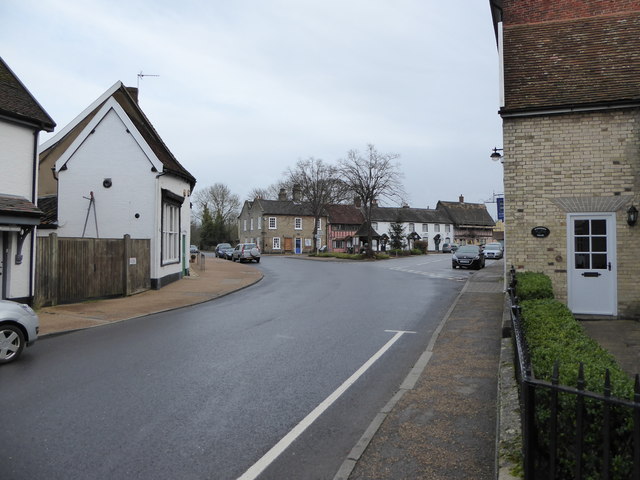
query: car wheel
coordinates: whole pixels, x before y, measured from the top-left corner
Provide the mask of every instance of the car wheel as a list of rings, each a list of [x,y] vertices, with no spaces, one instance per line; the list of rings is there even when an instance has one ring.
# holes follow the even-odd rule
[[[25,346],[25,339],[21,329],[13,325],[2,325],[0,328],[0,364],[10,362],[18,358]]]
[[[258,263],[260,262],[260,258],[257,258],[255,259],[257,264]]]

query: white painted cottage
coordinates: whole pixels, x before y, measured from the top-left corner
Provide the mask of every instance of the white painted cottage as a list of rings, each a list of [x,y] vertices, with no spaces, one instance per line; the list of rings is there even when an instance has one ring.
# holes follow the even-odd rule
[[[137,89],[125,87],[121,82],[117,82],[55,136],[44,143],[40,149],[40,195],[58,200],[52,203],[58,208],[48,226],[54,226],[58,237],[121,238],[127,233],[132,239],[150,239],[150,263],[151,287],[157,289],[188,274],[191,212],[190,195],[197,181],[175,158],[138,105]],[[45,235],[52,231],[43,229],[40,234]]]
[[[35,243],[33,233],[40,221],[41,212],[37,207],[37,189],[38,161],[37,150],[39,131],[52,132],[55,126],[54,122],[4,61],[0,57],[0,298],[30,303],[34,295]]]

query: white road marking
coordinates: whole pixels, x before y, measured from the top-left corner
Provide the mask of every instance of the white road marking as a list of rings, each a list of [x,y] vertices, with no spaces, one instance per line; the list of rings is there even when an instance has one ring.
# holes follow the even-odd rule
[[[468,276],[459,276],[437,273],[415,270],[407,268],[401,267],[391,267],[388,269],[392,270],[419,275],[435,278],[450,280],[459,281],[466,281],[468,278]]]
[[[339,387],[332,393],[300,422],[262,457],[243,474],[237,480],[252,480],[256,478],[272,463],[318,418],[352,385],[404,334],[413,332],[406,331],[384,330],[387,332],[395,332],[393,337]]]

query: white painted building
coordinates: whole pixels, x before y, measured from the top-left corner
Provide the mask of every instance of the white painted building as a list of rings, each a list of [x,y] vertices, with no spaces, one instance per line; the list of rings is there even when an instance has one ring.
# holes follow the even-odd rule
[[[134,239],[150,239],[151,287],[158,288],[180,278],[189,271],[190,224],[191,214],[190,196],[196,180],[174,157],[137,104],[137,89],[126,88],[121,82],[117,82],[75,119],[55,136],[43,144],[40,151],[40,195],[57,195],[57,214],[54,226],[59,237],[120,238],[127,234]],[[41,229],[40,235],[47,235],[51,230]]]
[[[33,290],[35,259],[35,230],[40,221],[41,212],[37,207],[37,185],[38,165],[37,148],[39,132],[43,130],[51,133],[56,125],[53,121],[3,60],[0,57],[0,299],[7,299],[30,303],[34,294]]]
[[[414,232],[419,236],[421,241],[428,241],[428,250],[436,251],[436,235],[440,240],[438,244],[438,249],[441,249],[443,243],[455,242],[455,230],[451,218],[443,212],[439,210],[416,208],[411,208],[408,206],[398,208],[392,207],[373,207],[371,216],[372,220],[372,228],[380,235],[385,235],[390,236],[391,226],[392,223],[400,223],[403,227],[405,237]]]

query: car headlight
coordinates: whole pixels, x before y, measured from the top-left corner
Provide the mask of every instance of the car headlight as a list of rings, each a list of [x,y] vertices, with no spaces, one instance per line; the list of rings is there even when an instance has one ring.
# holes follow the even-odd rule
[[[20,303],[19,306],[29,314],[33,316],[35,316],[35,312],[33,310],[29,305]]]

